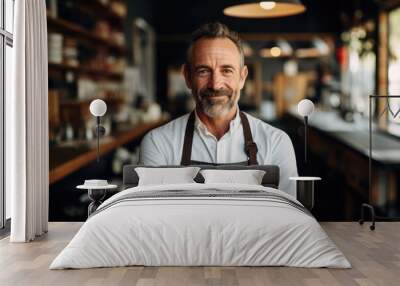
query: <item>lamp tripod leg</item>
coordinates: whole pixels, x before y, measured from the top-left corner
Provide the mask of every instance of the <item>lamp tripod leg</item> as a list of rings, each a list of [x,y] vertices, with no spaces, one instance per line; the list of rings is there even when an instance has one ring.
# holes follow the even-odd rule
[[[370,210],[371,216],[371,221],[372,223],[370,227],[371,230],[375,230],[375,222],[376,220],[375,211],[372,205],[364,203],[363,203],[361,207],[361,219],[359,220],[359,224],[362,225],[363,225],[364,221],[365,221],[365,217],[364,208],[368,208],[366,209]]]

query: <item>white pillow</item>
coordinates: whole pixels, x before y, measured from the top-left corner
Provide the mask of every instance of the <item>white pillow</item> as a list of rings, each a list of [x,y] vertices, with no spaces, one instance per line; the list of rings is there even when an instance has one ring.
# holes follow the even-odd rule
[[[171,168],[154,168],[138,167],[134,169],[138,175],[139,179],[138,186],[154,185],[175,184],[191,183],[195,183],[194,179],[201,168],[197,167],[193,167]]]
[[[211,169],[209,170],[204,170],[200,171],[205,180],[205,183],[233,183],[244,184],[257,185],[261,185],[264,176],[266,172],[261,170],[217,170]]]

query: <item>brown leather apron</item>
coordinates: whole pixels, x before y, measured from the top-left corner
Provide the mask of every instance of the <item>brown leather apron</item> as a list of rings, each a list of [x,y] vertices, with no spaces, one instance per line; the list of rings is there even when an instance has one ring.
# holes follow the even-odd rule
[[[240,111],[239,113],[243,129],[245,145],[245,151],[248,157],[248,161],[241,162],[235,163],[225,163],[221,164],[206,162],[202,162],[191,160],[191,156],[193,139],[195,124],[195,110],[190,115],[186,127],[183,148],[182,154],[181,165],[244,165],[258,165],[257,158],[257,153],[258,149],[256,144],[253,140],[249,122],[246,115]]]

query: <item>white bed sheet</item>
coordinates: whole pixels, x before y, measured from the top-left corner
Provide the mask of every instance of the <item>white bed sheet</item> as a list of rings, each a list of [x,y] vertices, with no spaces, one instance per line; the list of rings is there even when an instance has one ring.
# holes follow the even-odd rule
[[[157,266],[278,266],[348,268],[352,266],[313,217],[292,206],[277,202],[251,198],[191,198],[152,199],[120,202],[100,212],[87,220],[72,240],[50,265],[50,269],[105,267],[136,265]],[[135,192],[173,190],[194,190],[203,191],[208,189],[227,190],[260,190],[271,192],[297,202],[294,198],[279,190],[260,186],[232,184],[194,184],[137,187],[125,190],[115,195],[102,204],[99,209],[122,196]]]

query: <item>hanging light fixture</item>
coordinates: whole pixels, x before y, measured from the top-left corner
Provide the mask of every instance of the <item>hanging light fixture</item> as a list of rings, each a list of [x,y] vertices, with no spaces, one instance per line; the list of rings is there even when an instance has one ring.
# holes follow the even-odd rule
[[[299,14],[305,11],[306,7],[302,4],[300,0],[286,0],[264,1],[259,2],[255,0],[251,0],[249,1],[238,1],[238,3],[228,7],[223,10],[223,13],[228,16],[244,18],[269,18],[289,16]]]

